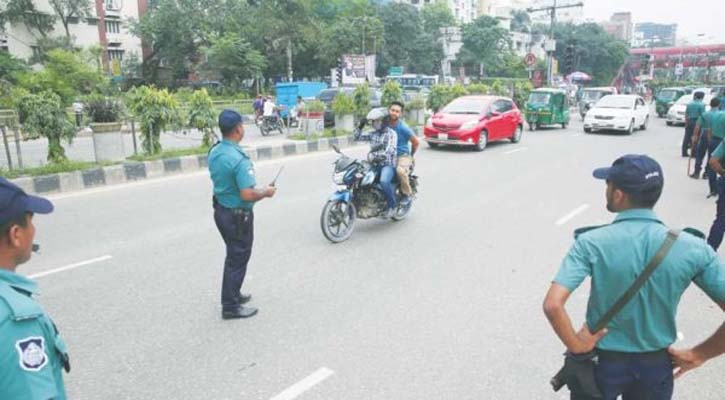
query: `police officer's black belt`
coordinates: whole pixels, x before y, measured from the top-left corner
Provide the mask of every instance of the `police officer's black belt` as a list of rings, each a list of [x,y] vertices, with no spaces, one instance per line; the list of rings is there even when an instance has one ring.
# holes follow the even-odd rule
[[[588,396],[596,400],[603,397],[597,386],[594,373],[599,359],[595,350],[588,353],[580,354],[565,353],[565,365],[550,381],[554,391],[558,391],[566,384],[573,394]],[[642,272],[633,283],[615,303],[600,319],[590,331],[596,333],[603,329],[612,319],[630,301],[663,261],[676,241],[679,235],[679,231],[669,230],[664,242]]]

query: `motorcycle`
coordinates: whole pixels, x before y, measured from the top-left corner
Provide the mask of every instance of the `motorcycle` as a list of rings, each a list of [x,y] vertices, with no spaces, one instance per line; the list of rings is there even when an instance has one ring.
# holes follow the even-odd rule
[[[360,160],[352,158],[342,153],[338,147],[332,146],[339,157],[334,163],[333,182],[340,188],[332,194],[323,208],[321,215],[321,227],[323,235],[333,243],[339,243],[349,239],[353,232],[357,219],[366,219],[380,217],[387,212],[387,203],[385,195],[379,181],[379,171],[384,159],[375,157],[373,153],[382,149],[373,147],[368,154],[367,160]],[[410,169],[410,184],[413,192],[409,202],[402,204],[400,200],[404,197],[398,184],[396,188],[397,209],[391,218],[395,221],[400,221],[406,218],[412,209],[412,205],[418,190],[418,177],[413,174],[413,168]]]
[[[279,131],[280,134],[284,134],[281,119],[276,115],[273,116],[263,117],[262,122],[260,127],[260,131],[263,136],[267,136],[271,132],[275,130]]]

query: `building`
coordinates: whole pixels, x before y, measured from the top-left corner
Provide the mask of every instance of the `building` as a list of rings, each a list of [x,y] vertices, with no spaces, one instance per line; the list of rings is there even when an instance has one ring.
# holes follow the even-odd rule
[[[604,30],[616,38],[630,43],[632,39],[632,20],[631,13],[627,12],[622,12],[613,14],[609,21],[602,22],[600,25]]]
[[[556,21],[559,23],[565,23],[580,24],[585,22],[583,10],[583,7],[573,7],[569,8],[561,8],[556,11]],[[545,11],[531,13],[532,24],[550,24],[551,18],[549,13]],[[531,0],[531,8],[540,8],[553,6],[555,0]],[[556,2],[557,6],[564,6],[578,3],[582,0],[558,0]]]
[[[143,53],[141,40],[130,32],[130,22],[138,19],[147,8],[147,0],[88,0],[92,2],[90,15],[82,18],[74,18],[69,21],[69,30],[76,46],[86,48],[95,45],[101,45],[105,50],[102,56],[105,70],[116,74],[120,73],[120,65],[124,58],[131,54],[135,54],[140,58]],[[39,51],[37,44],[38,34],[29,30],[24,24],[8,24],[0,28],[0,48],[21,59],[29,59]],[[50,15],[54,14],[48,0],[33,0],[37,10]],[[53,29],[48,36],[53,37],[65,36],[65,32],[60,21],[56,21]]]
[[[661,24],[648,22],[635,24],[632,42],[632,47],[671,47],[676,45],[677,41],[677,24]]]

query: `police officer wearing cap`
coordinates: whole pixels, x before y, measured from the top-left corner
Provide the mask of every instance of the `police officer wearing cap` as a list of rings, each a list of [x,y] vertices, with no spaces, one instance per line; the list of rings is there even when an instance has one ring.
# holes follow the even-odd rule
[[[66,346],[55,325],[33,296],[37,291],[37,283],[15,272],[17,267],[30,259],[32,251],[38,247],[32,243],[36,232],[33,223],[34,214],[47,214],[53,211],[53,205],[46,199],[28,195],[21,189],[4,178],[0,178],[0,393],[0,399],[16,400],[29,399],[67,399],[61,370],[71,371]]]
[[[257,313],[257,308],[242,306],[251,299],[251,295],[243,295],[240,291],[246,274],[248,262],[251,256],[254,234],[254,219],[253,208],[255,203],[265,198],[272,198],[277,191],[272,185],[262,189],[255,188],[256,184],[254,167],[249,157],[239,144],[244,137],[243,118],[238,112],[231,110],[223,110],[219,116],[218,123],[223,139],[212,148],[208,157],[208,166],[213,184],[213,203],[215,223],[226,245],[226,254],[222,284],[221,299],[223,319],[234,319],[251,317]]]
[[[545,298],[544,311],[558,337],[573,355],[596,351],[598,358],[595,374],[596,382],[605,399],[648,399],[652,400],[671,399],[673,390],[673,363],[677,376],[725,352],[725,323],[705,342],[691,349],[677,350],[670,347],[677,339],[676,316],[677,306],[686,288],[693,282],[725,311],[725,267],[698,232],[688,229],[680,233],[669,252],[629,303],[599,332],[589,331],[642,272],[664,243],[670,229],[652,211],[662,192],[664,182],[662,169],[656,161],[644,155],[627,155],[616,160],[611,167],[594,170],[594,177],[606,181],[607,210],[617,215],[613,223],[604,226],[577,230],[575,242],[562,263]],[[585,324],[576,332],[564,306],[570,295],[588,277],[592,277]],[[573,392],[571,399],[589,399]]]

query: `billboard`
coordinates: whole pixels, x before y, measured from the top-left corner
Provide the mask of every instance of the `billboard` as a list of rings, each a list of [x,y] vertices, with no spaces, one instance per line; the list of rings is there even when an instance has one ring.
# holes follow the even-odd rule
[[[341,56],[341,80],[343,85],[355,85],[367,82],[373,82],[375,79],[376,57],[375,55],[358,55],[349,54]]]

